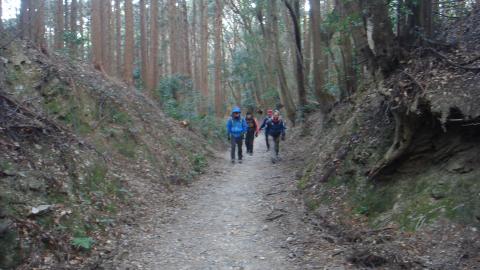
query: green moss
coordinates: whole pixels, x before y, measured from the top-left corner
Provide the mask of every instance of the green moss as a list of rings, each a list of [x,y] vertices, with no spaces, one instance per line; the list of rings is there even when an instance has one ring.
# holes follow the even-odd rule
[[[312,162],[308,164],[304,172],[303,171],[303,175],[297,184],[297,188],[301,190],[305,189],[310,181],[311,176],[316,163],[314,162]]]
[[[192,162],[194,171],[198,173],[201,173],[208,165],[208,163],[206,157],[202,154],[194,154],[193,156],[193,160]]]
[[[127,125],[131,123],[132,122],[131,118],[126,112],[120,111],[114,108],[112,108],[111,115],[112,122],[121,125]]]
[[[313,211],[317,209],[320,205],[320,201],[316,200],[317,199],[308,198],[305,200],[305,204],[307,208],[309,211]]]
[[[59,114],[61,112],[62,108],[60,104],[57,100],[54,99],[46,103],[45,104],[45,108],[49,114]]]
[[[393,206],[395,201],[394,200],[396,196],[396,192],[387,186],[377,187],[371,186],[362,193],[358,194],[356,198],[354,198],[356,208],[355,212],[364,214],[370,217],[370,218],[374,218],[386,211],[390,210]]]
[[[16,231],[12,230],[7,230],[0,238],[0,269],[13,269],[21,263],[22,259],[20,255],[21,248],[20,243],[18,240],[18,235]]]
[[[429,223],[437,218],[441,214],[443,210],[446,206],[445,201],[434,201],[427,197],[418,197],[417,199],[409,201],[405,211],[393,217],[399,224],[402,228],[408,231],[414,231]]]
[[[135,158],[136,154],[136,149],[137,145],[135,141],[129,136],[125,135],[120,138],[116,138],[113,144],[113,146],[118,152],[119,153],[124,156],[131,159]]]

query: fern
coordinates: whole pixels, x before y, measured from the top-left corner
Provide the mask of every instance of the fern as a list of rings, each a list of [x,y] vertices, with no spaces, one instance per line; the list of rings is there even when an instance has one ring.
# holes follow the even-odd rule
[[[95,242],[91,237],[74,237],[71,242],[72,246],[78,249],[90,250]]]

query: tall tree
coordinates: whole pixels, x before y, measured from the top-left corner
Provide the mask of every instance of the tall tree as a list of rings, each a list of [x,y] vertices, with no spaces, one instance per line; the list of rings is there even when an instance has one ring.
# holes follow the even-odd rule
[[[134,40],[133,17],[133,7],[132,0],[125,0],[125,37],[124,60],[124,72],[123,76],[124,80],[128,85],[133,86],[133,73],[134,51]]]
[[[333,103],[333,97],[326,92],[325,86],[326,78],[325,80],[327,65],[326,61],[325,49],[326,51],[325,44],[327,42],[322,40],[321,23],[321,8],[319,0],[310,0],[310,12],[311,14],[310,25],[312,33],[313,49],[313,74],[314,92],[317,100],[320,105],[321,111],[325,113],[329,111]]]
[[[2,15],[3,11],[2,6],[2,1],[0,0],[0,30],[3,30],[3,19],[2,21],[3,13]]]
[[[180,0],[181,15],[181,19],[180,26],[181,24],[182,35],[181,39],[183,51],[183,74],[184,74],[190,78],[192,77],[192,69],[190,43],[189,31],[188,14],[187,5],[185,0]]]
[[[104,14],[104,9],[105,7],[102,0],[92,0],[91,5],[91,21],[92,43],[92,54],[93,58],[92,61],[95,68],[100,71],[106,74],[104,60],[106,59],[105,52],[108,48],[105,48],[104,26],[102,22],[104,21],[102,18]]]
[[[19,20],[20,18],[20,23],[21,35],[23,39],[30,39],[31,37],[31,25],[32,11],[31,0],[21,0],[20,15]]]
[[[146,7],[145,0],[141,0],[139,1],[140,11],[140,34],[141,36],[140,41],[141,69],[141,76],[143,84],[148,87],[149,78],[148,77],[149,60],[148,55],[148,49],[147,24],[147,20]]]
[[[83,8],[83,1],[81,0],[78,1],[79,24],[78,29],[80,36],[81,39],[82,37],[82,41],[79,46],[80,58],[81,59],[85,58],[84,57],[85,52],[84,51],[84,35],[85,35],[84,31],[84,27]]]
[[[208,0],[200,0],[200,47],[200,84],[199,86],[202,98],[200,108],[200,114],[206,114],[209,94],[208,83],[208,39],[209,35],[208,26]]]
[[[214,48],[215,52],[215,79],[214,83],[215,91],[215,110],[217,117],[222,117],[224,113],[224,106],[225,100],[223,91],[222,86],[222,67],[223,63],[222,44],[223,46],[222,37],[222,22],[223,4],[223,0],[216,0],[215,23],[215,44]]]
[[[111,17],[112,9],[110,0],[107,1],[101,1],[101,9],[102,7],[101,14],[102,14],[101,19],[101,43],[103,47],[102,58],[103,56],[103,63],[105,70],[108,75],[114,75],[113,68],[113,51],[114,53],[113,46],[113,35],[111,21]]]
[[[300,4],[299,0],[294,0],[292,4],[289,0],[283,0],[286,6],[292,19],[295,39],[295,46],[296,44],[295,52],[296,60],[295,58],[296,72],[297,90],[299,102],[299,106],[300,118],[303,122],[304,116],[304,111],[307,105],[307,100],[305,84],[304,65],[303,60],[302,43],[300,21]]]
[[[150,91],[154,91],[157,86],[158,80],[158,50],[159,45],[158,22],[158,0],[151,0],[151,5],[150,9],[151,13],[150,15],[151,27],[151,49],[150,66],[149,71],[150,69],[149,82],[148,87]]]
[[[121,44],[122,44],[121,40],[122,36],[121,31],[122,27],[121,22],[121,15],[120,0],[115,0],[115,58],[116,70],[117,76],[121,77],[122,73],[122,53]]]
[[[64,44],[63,40],[64,32],[64,17],[63,0],[56,0],[55,19],[54,47],[54,48],[58,50],[63,48]]]
[[[296,109],[288,87],[287,79],[285,73],[282,61],[282,53],[280,47],[279,40],[278,19],[277,2],[272,0],[269,4],[268,11],[269,19],[271,22],[271,39],[269,42],[273,43],[274,53],[275,69],[279,84],[279,94],[282,104],[285,108],[288,118],[294,125],[296,120]]]
[[[69,47],[71,56],[75,58],[75,56],[76,58],[78,53],[77,44],[77,38],[78,40],[77,33],[77,19],[78,11],[77,0],[73,0],[71,1],[70,22],[70,34],[72,38],[70,41],[70,45]]]
[[[179,56],[180,55],[179,32],[180,30],[178,26],[178,9],[177,5],[176,0],[168,0],[168,4],[169,18],[168,22],[169,26],[169,46],[170,60],[171,74],[178,74],[182,72],[180,66],[181,64],[179,60],[181,60]]]

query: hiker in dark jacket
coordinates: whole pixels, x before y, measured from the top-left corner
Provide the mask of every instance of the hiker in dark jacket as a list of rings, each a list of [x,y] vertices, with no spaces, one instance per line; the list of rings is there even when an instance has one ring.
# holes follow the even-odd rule
[[[265,137],[267,149],[268,152],[270,148],[268,130],[267,122],[272,118],[273,111],[270,109],[268,109],[267,112],[267,117],[264,118],[262,124],[260,128],[260,130],[263,130],[265,127]]]
[[[242,153],[243,137],[247,130],[247,125],[245,120],[241,116],[241,111],[239,107],[234,107],[232,111],[231,116],[228,120],[226,126],[227,130],[228,138],[231,142],[231,162],[235,164],[235,148],[239,149],[238,150],[238,157],[239,163],[242,163]]]
[[[247,125],[247,130],[246,134],[245,143],[247,149],[247,153],[251,155],[253,155],[253,150],[254,140],[258,135],[259,130],[259,126],[257,121],[255,117],[249,111],[248,113],[247,111],[245,120]]]
[[[284,121],[280,118],[280,113],[276,110],[271,119],[267,121],[268,134],[273,138],[274,144],[274,152],[272,155],[272,162],[275,163],[278,159],[279,161],[279,151],[280,139],[285,141],[285,133],[286,127]]]

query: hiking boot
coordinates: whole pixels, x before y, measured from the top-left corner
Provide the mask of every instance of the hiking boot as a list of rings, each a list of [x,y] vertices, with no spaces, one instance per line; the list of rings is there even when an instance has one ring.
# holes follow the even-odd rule
[[[235,160],[233,158],[231,161],[232,164],[235,164]]]
[[[277,160],[275,159],[277,158],[273,157],[272,156],[271,161],[274,165],[275,164]]]
[[[239,159],[238,163],[239,162],[241,165],[242,163],[242,159]]]
[[[250,152],[249,155],[252,156],[253,156],[253,152]]]

